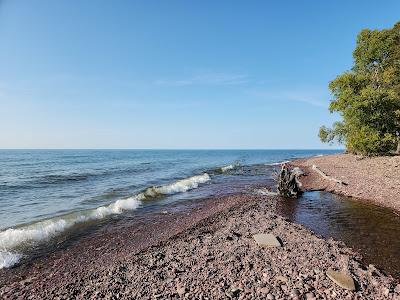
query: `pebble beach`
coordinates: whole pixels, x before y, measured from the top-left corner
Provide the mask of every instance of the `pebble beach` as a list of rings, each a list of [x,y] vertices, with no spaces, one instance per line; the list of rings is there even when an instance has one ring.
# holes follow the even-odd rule
[[[1,271],[0,294],[3,299],[201,299],[400,299],[400,285],[397,280],[384,274],[372,265],[363,265],[360,256],[340,242],[332,240],[325,240],[300,225],[288,222],[273,211],[280,198],[248,192],[206,201],[189,212],[175,214],[166,212],[145,231],[135,228],[121,228],[118,232],[112,231],[88,238],[72,246],[20,268]],[[327,277],[327,270],[334,270],[351,276],[355,284],[355,291],[344,289]],[[252,236],[260,233],[268,233],[278,237],[282,247],[260,247]]]

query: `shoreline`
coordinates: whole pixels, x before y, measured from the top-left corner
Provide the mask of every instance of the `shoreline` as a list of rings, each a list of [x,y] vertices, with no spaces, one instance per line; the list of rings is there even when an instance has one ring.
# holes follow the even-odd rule
[[[242,193],[234,195],[208,199],[194,205],[189,210],[155,216],[144,228],[144,224],[110,226],[65,248],[16,268],[0,271],[0,296],[5,299],[28,297],[32,299],[53,298],[114,298],[117,294],[121,298],[139,298],[178,299],[184,297],[196,299],[225,299],[231,296],[241,299],[247,299],[267,297],[278,299],[288,298],[299,299],[303,297],[310,299],[325,297],[375,299],[395,299],[400,296],[400,284],[394,278],[385,275],[373,266],[364,266],[359,255],[340,242],[322,239],[301,225],[289,222],[275,212],[276,203],[281,200],[277,197]],[[327,278],[325,274],[328,267],[351,274],[356,282],[357,291],[353,292],[340,288]],[[283,247],[266,249],[258,247],[251,236],[261,232],[270,232],[282,239]]]
[[[291,161],[289,165],[300,168],[306,173],[300,177],[303,191],[311,191],[322,190],[340,195],[354,198],[360,201],[366,201],[374,204],[392,209],[396,215],[400,215],[400,156],[377,157],[365,158],[350,154],[334,154],[308,158],[298,159]],[[313,165],[325,174],[338,181],[346,183],[342,184],[324,178],[313,169]]]

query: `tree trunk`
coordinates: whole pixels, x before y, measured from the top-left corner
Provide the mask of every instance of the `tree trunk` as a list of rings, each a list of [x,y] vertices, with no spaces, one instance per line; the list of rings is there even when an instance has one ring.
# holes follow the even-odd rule
[[[395,153],[399,155],[400,155],[400,138],[398,138],[398,140],[397,149]]]
[[[300,190],[300,185],[297,179],[298,174],[292,169],[291,169],[285,164],[283,164],[280,171],[278,179],[278,192],[280,196],[287,198],[298,198],[302,193],[301,188]]]

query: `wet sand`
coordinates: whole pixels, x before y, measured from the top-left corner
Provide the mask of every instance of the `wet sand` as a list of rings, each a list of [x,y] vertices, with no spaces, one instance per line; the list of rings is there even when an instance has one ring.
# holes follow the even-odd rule
[[[300,179],[305,190],[324,190],[347,196],[369,201],[382,206],[391,208],[400,213],[400,156],[376,157],[367,158],[349,154],[338,154],[336,155],[329,155],[296,160],[290,163],[301,168],[307,173]],[[312,169],[313,164],[326,174],[345,183],[346,184],[339,184],[323,178]]]
[[[324,240],[302,226],[289,222],[275,213],[275,208],[280,198],[245,193],[206,200],[180,212],[160,214],[140,223],[114,225],[79,240],[68,247],[13,269],[0,271],[0,298],[5,299],[177,299],[227,299],[231,298],[248,299],[400,299],[400,284],[393,278],[384,274],[372,266],[364,266],[361,262],[361,257],[342,243],[331,240]],[[328,267],[351,274],[356,282],[356,291],[349,291],[335,285],[325,274]],[[284,247],[274,248],[260,248],[251,237],[257,233],[272,233],[280,238]]]

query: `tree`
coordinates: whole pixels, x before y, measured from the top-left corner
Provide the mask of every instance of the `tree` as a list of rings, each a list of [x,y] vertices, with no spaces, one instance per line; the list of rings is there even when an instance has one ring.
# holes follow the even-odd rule
[[[374,30],[364,29],[358,35],[355,49],[353,53],[354,62],[352,70],[343,73],[330,82],[329,88],[333,96],[329,109],[331,113],[337,112],[342,116],[342,121],[334,123],[332,128],[321,127],[319,133],[320,141],[332,143],[334,141],[345,144],[348,151],[352,153],[366,155],[382,155],[395,151],[400,152],[400,21],[392,29]]]

